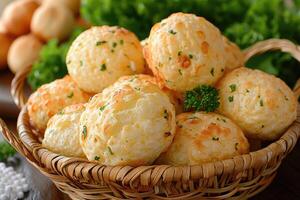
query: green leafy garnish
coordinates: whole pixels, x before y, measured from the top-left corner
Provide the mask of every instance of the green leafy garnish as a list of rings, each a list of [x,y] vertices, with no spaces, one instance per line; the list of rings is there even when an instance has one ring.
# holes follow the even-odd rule
[[[106,65],[107,64],[103,63],[100,68],[101,71],[105,71],[106,69]]]
[[[233,96],[229,96],[228,99],[229,102],[233,102],[234,98]]]
[[[205,85],[202,85],[190,91],[187,91],[184,98],[184,107],[185,111],[192,111],[190,110],[201,111],[212,112],[216,110],[219,106],[220,105],[219,98],[218,90],[214,87]]]
[[[98,161],[100,158],[99,156],[95,156],[94,160]]]
[[[170,31],[169,29],[169,33],[174,35],[178,32],[175,32],[175,31],[171,29]]]
[[[217,141],[219,141],[219,137],[216,137],[214,136],[213,135],[212,140]]]
[[[107,43],[107,41],[97,41],[96,43],[96,47],[97,46]]]
[[[8,158],[14,155],[16,152],[12,146],[6,142],[0,142],[0,161],[4,161]]]
[[[74,95],[74,93],[72,92],[66,96],[68,97],[66,98],[72,98]]]
[[[236,84],[233,84],[229,85],[229,86],[231,90],[231,92],[237,91],[236,90]]]
[[[107,148],[109,153],[112,155],[114,154],[112,151],[111,147],[109,145]]]
[[[84,125],[82,131],[82,133],[84,137],[85,139],[87,135],[87,127],[88,126]]]

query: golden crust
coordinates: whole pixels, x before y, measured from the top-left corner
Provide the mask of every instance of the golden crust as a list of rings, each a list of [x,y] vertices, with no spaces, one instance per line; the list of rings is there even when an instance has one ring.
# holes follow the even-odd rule
[[[30,24],[33,14],[38,7],[39,5],[36,1],[32,0],[28,0],[24,1],[16,1],[9,4],[5,9],[2,15],[2,19],[1,19],[7,31],[11,34],[17,36],[19,36],[30,32]]]
[[[244,65],[244,55],[239,47],[234,43],[230,41],[224,36],[222,36],[223,42],[224,42],[225,56],[225,72],[229,72],[237,68],[245,66]]]
[[[42,49],[43,43],[37,38],[34,35],[31,34],[18,37],[12,44],[9,50],[8,55],[8,62],[10,70],[14,73],[21,71],[30,66],[39,58],[40,50]]]
[[[213,85],[223,74],[225,69],[224,48],[220,31],[214,26],[203,18],[191,14],[175,13],[152,27],[148,41],[148,43],[144,48],[144,56],[155,77],[165,86],[176,91],[183,92],[194,88],[201,84]]]
[[[218,110],[219,112],[235,121],[245,132],[248,137],[256,138],[266,140],[272,140],[277,139],[286,128],[296,119],[297,101],[291,89],[281,80],[272,75],[267,74],[261,71],[249,69],[243,67],[234,70],[226,75],[217,85],[220,95],[220,106]]]
[[[72,12],[67,8],[63,6],[47,5],[49,6],[42,6],[37,9],[33,16],[31,23],[31,29],[34,34],[43,40],[48,41],[55,38],[61,41],[65,39],[69,36],[73,29],[75,22],[75,20]]]
[[[198,113],[182,113],[176,117],[176,122],[177,126],[174,141],[166,153],[163,153],[157,161],[159,164],[182,165],[195,165],[227,159],[231,158],[237,155],[244,154],[249,152],[249,144],[241,129],[229,119],[220,115],[213,113],[196,112]]]
[[[55,5],[58,6],[64,6],[71,10],[74,14],[77,14],[79,12],[80,6],[80,0],[43,0],[42,5],[43,3],[43,6]]]
[[[94,96],[87,105],[86,110],[82,115],[80,121],[81,136],[80,141],[87,158],[91,161],[95,161],[107,165],[128,165],[132,166],[147,165],[151,164],[160,154],[166,150],[171,143],[175,132],[175,110],[168,97],[165,93],[161,91],[157,85],[152,83],[151,77],[144,75],[131,76],[123,77],[113,85],[103,90],[103,92]]]
[[[94,27],[82,33],[73,43],[67,55],[67,64],[69,73],[76,82],[78,83],[79,87],[88,92],[98,93],[108,86],[112,84],[120,78],[121,76],[142,73],[144,70],[144,59],[142,53],[142,48],[138,39],[133,33],[123,28],[117,27],[102,26],[100,27]]]
[[[79,121],[82,113],[85,109],[84,104],[75,104],[65,108],[59,113],[55,115],[49,120],[42,144],[42,146],[46,148],[55,153],[60,154],[65,156],[76,157],[80,157],[84,158],[85,156],[79,142]]]
[[[52,116],[60,111],[65,107],[74,104],[80,103],[84,103],[89,100],[90,95],[80,90],[76,83],[72,80],[70,76],[67,76],[62,79],[59,79],[51,83],[42,86],[29,97],[28,104],[28,112],[30,120],[32,126],[39,130],[41,135],[43,135],[43,132],[46,128],[48,121]]]
[[[2,69],[6,67],[7,67],[7,57],[9,49],[13,41],[13,38],[12,38],[6,34],[1,32],[0,33],[0,42],[1,46],[0,51],[0,69]]]

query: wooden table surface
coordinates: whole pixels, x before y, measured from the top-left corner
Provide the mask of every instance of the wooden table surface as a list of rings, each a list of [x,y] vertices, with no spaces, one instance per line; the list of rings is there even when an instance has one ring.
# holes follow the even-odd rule
[[[300,146],[299,141],[294,150],[288,156],[283,162],[281,166],[278,171],[278,174],[272,184],[265,190],[261,193],[251,199],[260,200],[300,200]],[[50,181],[34,168],[31,166],[23,159],[21,163],[21,167],[23,172],[30,181],[30,185],[32,185],[31,193],[27,196],[26,200],[58,200],[67,199],[63,194],[56,189],[54,185]],[[16,118],[18,110],[12,102],[12,99],[9,92],[10,84],[13,75],[7,71],[0,71],[0,116],[7,122],[11,129],[11,130],[15,129]]]

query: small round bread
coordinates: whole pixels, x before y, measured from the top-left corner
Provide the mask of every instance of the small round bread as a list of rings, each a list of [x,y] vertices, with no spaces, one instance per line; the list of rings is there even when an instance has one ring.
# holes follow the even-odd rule
[[[220,96],[220,103],[219,112],[236,122],[244,131],[247,137],[255,138],[265,140],[272,140],[277,139],[290,124],[296,119],[297,111],[297,100],[289,87],[281,80],[272,75],[270,75],[258,70],[254,70],[243,67],[234,70],[226,75],[217,85]]]
[[[79,12],[80,4],[80,0],[43,0],[43,6],[53,5],[64,6],[71,10],[74,14],[77,14]]]
[[[128,76],[122,78],[110,87],[103,90],[103,92],[96,95],[89,101],[80,119],[80,129],[81,134],[80,141],[84,152],[88,159],[106,165],[128,165],[132,166],[149,165],[163,152],[167,150],[173,139],[175,128],[175,110],[167,95],[155,84],[145,78],[138,76]]]
[[[244,55],[239,47],[234,43],[230,41],[224,36],[223,35],[223,39],[225,51],[225,71],[228,72],[229,72],[236,68],[243,67],[244,65]]]
[[[55,114],[61,111],[65,107],[74,104],[83,103],[87,102],[90,96],[84,92],[80,90],[76,83],[72,80],[70,76],[67,76],[62,79],[59,79],[48,84],[42,86],[29,97],[27,105],[28,107],[28,112],[31,125],[36,129],[39,130],[39,134],[43,135],[43,133],[46,128],[49,119]]]
[[[93,27],[79,35],[71,46],[67,55],[67,65],[70,76],[78,83],[79,87],[85,91],[93,93],[98,93],[108,86],[112,84],[120,78],[121,76],[142,73],[144,70],[144,59],[142,53],[142,48],[138,39],[133,33],[123,28],[117,27],[102,26],[100,27]]]
[[[12,44],[9,50],[8,55],[8,62],[10,70],[14,73],[16,73],[32,65],[39,57],[40,52],[42,48],[43,44],[38,38],[31,34],[30,35],[26,35],[18,37]]]
[[[152,27],[148,41],[148,43],[144,49],[144,55],[150,68],[157,79],[169,88],[181,92],[188,91],[202,84],[213,85],[223,74],[225,69],[224,48],[220,31],[212,24],[203,18],[192,14],[176,13],[158,23]]]
[[[195,113],[182,113],[176,117],[176,122],[177,126],[174,140],[167,152],[162,154],[156,162],[160,164],[179,165],[197,165],[231,158],[238,155],[248,153],[249,151],[249,144],[241,129],[229,119],[220,115],[213,113],[197,112]]]
[[[13,41],[13,38],[12,38],[8,35],[4,33],[0,32],[0,70],[6,68],[7,66],[7,57],[9,49]]]
[[[43,40],[48,41],[55,38],[61,41],[65,39],[69,36],[73,29],[75,22],[75,20],[73,14],[69,9],[64,6],[54,5],[46,5],[38,8],[34,14],[33,17],[31,24],[31,28],[32,32]]]
[[[32,0],[25,0],[23,1],[15,1],[9,4],[5,9],[2,15],[2,21],[8,32],[13,35],[18,36],[25,34],[30,32],[30,24],[33,14],[38,7],[39,5],[36,1]]]
[[[85,157],[85,156],[79,142],[79,121],[82,113],[85,109],[84,104],[75,104],[65,108],[59,113],[55,115],[49,120],[42,144],[42,146],[46,148],[55,153],[66,156],[73,157]]]

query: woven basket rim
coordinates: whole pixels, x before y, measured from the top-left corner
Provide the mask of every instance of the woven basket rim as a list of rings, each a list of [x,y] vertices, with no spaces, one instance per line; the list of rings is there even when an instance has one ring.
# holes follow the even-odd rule
[[[18,120],[18,129],[19,135],[24,145],[33,153],[35,158],[39,158],[37,160],[41,166],[47,166],[46,168],[61,174],[65,174],[65,171],[61,171],[57,167],[42,161],[50,158],[58,160],[62,160],[65,165],[71,164],[74,165],[88,165],[85,167],[92,168],[97,166],[99,167],[110,168],[126,168],[130,169],[129,171],[136,169],[138,172],[140,169],[151,168],[158,168],[162,167],[167,168],[185,168],[186,171],[191,171],[192,168],[196,169],[203,168],[199,171],[208,172],[194,176],[195,179],[203,178],[207,178],[220,175],[225,173],[239,173],[243,171],[254,167],[259,168],[267,167],[269,161],[278,156],[289,152],[296,143],[300,134],[299,132],[300,128],[300,104],[298,104],[297,114],[297,118],[279,139],[271,143],[265,147],[256,151],[249,152],[248,154],[238,155],[228,159],[197,165],[180,165],[176,166],[168,165],[154,165],[134,167],[128,166],[107,166],[81,158],[69,157],[55,153],[43,147],[36,136],[31,130],[31,126],[29,121],[27,108],[26,104],[21,111]],[[227,171],[225,169],[221,170],[210,170],[213,169],[217,169],[221,166],[232,166],[234,163],[234,168]],[[107,178],[109,182],[114,182],[116,179]]]

